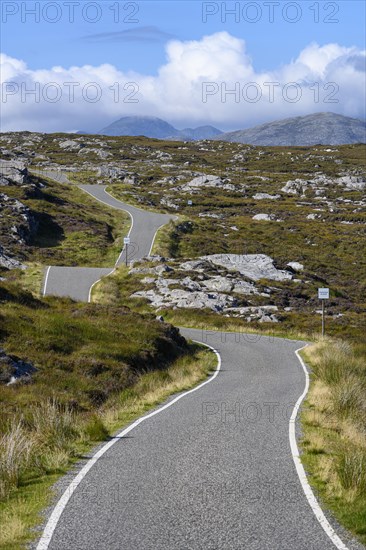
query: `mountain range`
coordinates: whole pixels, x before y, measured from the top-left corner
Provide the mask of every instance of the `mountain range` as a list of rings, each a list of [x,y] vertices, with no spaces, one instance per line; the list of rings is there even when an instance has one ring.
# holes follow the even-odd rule
[[[161,139],[189,140],[190,141],[204,139],[210,139],[222,134],[222,131],[208,125],[195,128],[186,128],[182,130],[178,130],[167,122],[157,117],[145,116],[128,116],[118,120],[96,133],[109,136],[138,136],[142,135],[147,137]]]
[[[293,117],[266,123],[250,128],[229,132],[223,132],[212,126],[208,125],[180,130],[160,118],[148,116],[131,116],[123,117],[100,130],[96,134],[111,136],[143,136],[156,139],[191,141],[206,139],[241,143],[264,146],[308,146],[320,144],[325,145],[336,145],[358,143],[366,143],[366,122],[362,120],[348,117],[330,112],[323,112],[303,116]],[[80,135],[86,133],[81,131]]]
[[[336,145],[358,143],[366,143],[366,122],[364,121],[329,112],[324,112],[303,116],[293,117],[264,124],[247,129],[224,133],[219,136],[212,138],[230,142],[235,142],[265,146],[310,146],[319,144],[326,145]]]

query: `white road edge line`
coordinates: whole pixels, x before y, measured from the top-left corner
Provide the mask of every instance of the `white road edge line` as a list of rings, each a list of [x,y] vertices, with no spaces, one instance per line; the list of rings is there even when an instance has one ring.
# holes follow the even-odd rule
[[[167,409],[184,397],[198,390],[214,380],[217,376],[221,368],[221,357],[218,351],[207,344],[193,340],[194,342],[199,343],[211,349],[216,355],[218,361],[216,369],[210,378],[196,387],[181,394],[165,405],[158,409],[140,418],[128,427],[115,435],[113,439],[103,446],[86,464],[72,481],[67,488],[57,503],[47,523],[37,546],[37,550],[47,550],[59,520],[72,495],[80,483],[92,467],[105,453],[109,449],[118,441],[141,423]]]
[[[163,224],[157,228],[157,229],[153,237],[153,238],[150,249],[148,255],[149,256],[151,256],[151,254],[155,241],[157,234],[160,229],[166,225],[166,223]]]
[[[299,352],[308,346],[306,345],[296,350],[295,353],[302,367],[305,374],[305,388],[302,394],[297,401],[293,410],[289,423],[289,437],[292,456],[299,479],[308,502],[316,518],[331,541],[339,550],[348,550],[347,546],[342,541],[335,532],[325,516],[313,492],[309,483],[303,466],[301,461],[296,439],[296,419],[301,404],[308,392],[310,383],[308,370]]]
[[[43,291],[43,296],[46,296],[47,285],[50,271],[51,270],[51,266],[50,265],[47,269],[45,279]]]

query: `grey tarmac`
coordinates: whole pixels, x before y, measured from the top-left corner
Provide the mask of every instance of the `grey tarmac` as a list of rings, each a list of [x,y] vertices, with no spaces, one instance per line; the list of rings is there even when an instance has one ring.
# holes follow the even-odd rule
[[[334,546],[316,518],[306,499],[293,462],[289,441],[289,419],[295,403],[303,391],[305,382],[304,372],[294,352],[303,342],[246,334],[203,332],[199,330],[180,329],[185,337],[205,342],[219,351],[223,366],[213,381],[185,396],[168,408],[138,425],[124,437],[117,437],[115,442],[93,466],[72,495],[58,522],[49,546],[50,550],[188,550],[334,550]],[[331,520],[333,527],[350,550],[362,548]]]

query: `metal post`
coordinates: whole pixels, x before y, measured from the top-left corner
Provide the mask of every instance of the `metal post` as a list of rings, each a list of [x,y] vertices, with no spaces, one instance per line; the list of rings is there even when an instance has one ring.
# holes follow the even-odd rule
[[[126,244],[126,266],[128,266],[128,244]]]
[[[325,333],[325,327],[324,310],[324,300],[322,300],[322,337],[324,337]]]

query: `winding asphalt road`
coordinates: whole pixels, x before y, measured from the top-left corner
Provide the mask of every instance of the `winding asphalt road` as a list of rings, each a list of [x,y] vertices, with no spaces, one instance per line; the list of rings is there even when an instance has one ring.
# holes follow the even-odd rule
[[[126,262],[126,250],[127,252],[127,264],[150,254],[156,231],[170,220],[175,219],[173,215],[160,214],[146,211],[124,203],[116,199],[106,191],[106,186],[94,185],[79,185],[81,189],[97,200],[111,207],[128,212],[132,222],[129,233],[130,243],[128,247],[124,247],[113,268],[66,267],[54,266],[49,266],[46,271],[42,294],[66,297],[70,297],[76,300],[89,301],[91,287],[102,277],[111,273],[115,267]],[[64,184],[66,176],[52,172],[42,172],[53,179],[59,178]]]
[[[181,329],[184,336],[207,344],[216,349],[222,368],[199,387],[170,399],[165,405],[135,422],[97,450],[96,454],[86,458],[76,471],[61,479],[58,485],[59,501],[49,513],[43,535],[36,545],[37,550],[325,550],[353,550],[361,548],[338,525],[332,527],[323,514],[309,487],[299,460],[296,442],[296,413],[306,390],[308,378],[305,367],[294,352],[305,343],[261,336]],[[145,211],[134,225],[136,240],[140,242],[138,220],[146,237],[139,253],[145,255],[154,229],[162,222],[153,215],[149,231],[145,232],[146,215]],[[84,188],[99,199],[105,199],[104,188]],[[106,203],[126,210],[126,205],[117,205],[115,199],[107,198]]]
[[[78,478],[64,478],[58,490],[65,496],[54,510],[37,550],[173,550],[333,550],[337,548],[360,548],[354,543],[335,545],[323,529],[306,498],[295,467],[289,440],[289,419],[296,403],[304,388],[305,378],[302,366],[294,352],[304,343],[262,336],[214,333],[181,329],[184,336],[207,343],[218,350],[222,361],[221,369],[210,382],[186,394],[176,402],[170,400],[167,407],[137,424],[131,431],[124,430],[108,443],[104,455],[99,449],[99,460],[86,461]]]

